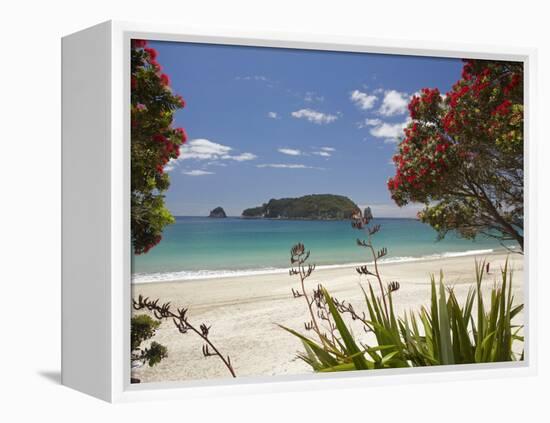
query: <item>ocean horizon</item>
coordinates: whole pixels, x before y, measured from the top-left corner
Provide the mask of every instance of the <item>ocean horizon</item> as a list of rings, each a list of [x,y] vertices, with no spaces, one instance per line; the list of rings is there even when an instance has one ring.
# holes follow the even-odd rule
[[[305,220],[259,219],[236,217],[218,218],[177,216],[175,224],[166,227],[162,242],[147,254],[132,256],[132,282],[137,283],[205,279],[287,272],[290,266],[289,251],[294,244],[301,242],[311,251],[309,262],[321,268],[343,267],[372,261],[367,249],[357,246],[356,239],[366,239],[365,233],[352,228],[349,220]],[[437,241],[437,233],[429,226],[413,218],[375,218],[371,224],[381,224],[381,230],[372,238],[375,249],[388,248],[388,254],[381,262],[400,262],[468,255],[487,254],[503,248],[499,242],[489,237],[478,237],[475,241],[463,239],[450,232],[442,241]]]

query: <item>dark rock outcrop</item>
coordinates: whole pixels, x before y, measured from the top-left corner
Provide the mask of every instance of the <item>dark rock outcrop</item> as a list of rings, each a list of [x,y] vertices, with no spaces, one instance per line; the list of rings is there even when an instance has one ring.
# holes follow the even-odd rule
[[[366,207],[364,210],[364,215],[362,216],[368,219],[368,220],[372,220],[373,218],[372,212],[370,207]]]
[[[226,218],[227,216],[223,208],[221,207],[217,207],[211,211],[210,212],[209,217],[212,218]]]

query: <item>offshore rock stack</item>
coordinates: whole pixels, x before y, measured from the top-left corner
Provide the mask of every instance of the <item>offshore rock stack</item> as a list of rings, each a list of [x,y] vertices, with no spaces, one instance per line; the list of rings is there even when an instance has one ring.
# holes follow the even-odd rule
[[[212,218],[226,218],[227,216],[223,208],[221,207],[216,207],[216,208],[210,211],[209,217]]]

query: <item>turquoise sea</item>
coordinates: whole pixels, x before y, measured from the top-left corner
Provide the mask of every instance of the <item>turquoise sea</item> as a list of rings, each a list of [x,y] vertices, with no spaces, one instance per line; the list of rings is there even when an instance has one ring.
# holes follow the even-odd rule
[[[243,219],[239,218],[214,219],[203,217],[176,217],[176,223],[166,228],[161,243],[146,254],[133,257],[132,270],[134,282],[195,279],[286,271],[289,266],[289,249],[300,241],[311,251],[310,262],[319,266],[340,265],[370,261],[366,249],[356,246],[356,238],[366,238],[362,232],[352,228],[349,221],[314,221]],[[377,249],[384,247],[388,248],[388,255],[382,260],[391,261],[403,261],[431,257],[444,257],[488,252],[502,248],[497,241],[489,238],[480,238],[475,241],[464,240],[450,233],[443,241],[436,241],[436,232],[430,227],[414,219],[381,219],[373,219],[372,224],[381,224],[381,230],[372,239]]]

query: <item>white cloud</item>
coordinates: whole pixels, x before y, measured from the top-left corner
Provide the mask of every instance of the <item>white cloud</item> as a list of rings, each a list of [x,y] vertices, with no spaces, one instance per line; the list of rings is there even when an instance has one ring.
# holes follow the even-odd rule
[[[365,119],[365,125],[368,126],[378,126],[382,124],[383,123],[380,119],[374,118],[376,119],[367,119],[369,118]]]
[[[253,160],[257,158],[257,156],[251,153],[246,152],[236,155],[227,155],[222,157],[222,159],[228,159],[240,162],[242,161],[246,161]]]
[[[316,151],[312,153],[315,155],[316,155],[324,157],[330,157],[331,155],[332,154],[326,151]]]
[[[372,136],[379,138],[385,138],[387,143],[397,142],[399,138],[403,135],[403,131],[407,126],[410,122],[410,118],[407,118],[404,122],[394,123],[389,123],[380,121],[369,131]]]
[[[214,172],[212,172],[201,170],[193,170],[189,171],[183,171],[182,173],[186,175],[193,176],[201,176],[214,174]]]
[[[338,119],[338,115],[327,114],[317,111],[310,109],[303,109],[296,111],[292,112],[291,115],[296,118],[302,118],[307,120],[316,124],[327,124],[333,122]]]
[[[380,138],[395,138],[401,135],[401,133],[404,128],[402,123],[391,124],[385,122],[377,126],[370,130],[371,135]]]
[[[264,75],[244,75],[242,76],[236,76],[234,79],[237,81],[241,81],[256,82],[269,88],[274,88],[278,83],[278,82]]]
[[[219,159],[223,156],[227,155],[232,149],[231,147],[216,143],[206,139],[194,139],[183,145],[180,149],[180,160],[190,160],[188,159],[206,160]]]
[[[247,81],[251,80],[258,81],[262,81],[266,82],[269,81],[269,78],[263,75],[251,75],[249,76],[239,76],[235,77],[235,80],[242,80]]]
[[[357,123],[358,128],[363,128],[377,126],[381,125],[384,122],[380,119],[376,118],[366,118],[366,119],[362,121]]]
[[[307,166],[303,164],[259,164],[255,167],[262,168],[277,168],[298,169],[322,169],[320,168],[309,166]]]
[[[177,161],[193,159],[198,160],[227,160],[244,161],[256,159],[258,157],[251,153],[243,153],[235,155],[231,154],[233,149],[231,147],[216,143],[206,139],[194,139],[180,147],[180,156]]]
[[[277,112],[276,112],[271,111],[267,113],[268,118],[274,119],[278,119],[279,117]]]
[[[376,95],[370,95],[365,92],[362,92],[358,90],[353,90],[350,95],[350,99],[355,105],[364,110],[367,110],[373,108],[375,103],[378,98]]]
[[[302,154],[300,150],[296,149],[284,148],[279,148],[278,151],[283,154],[294,156],[298,156]]]
[[[379,113],[385,116],[390,116],[404,114],[407,110],[407,108],[410,96],[408,94],[396,91],[397,90],[389,90],[385,92],[382,104],[379,110]]]
[[[335,148],[329,147],[321,147],[320,149],[327,152],[334,152],[335,150]]]
[[[322,102],[324,101],[324,97],[317,94],[315,92],[309,91],[310,92],[306,92],[304,97],[304,101],[309,102]]]

